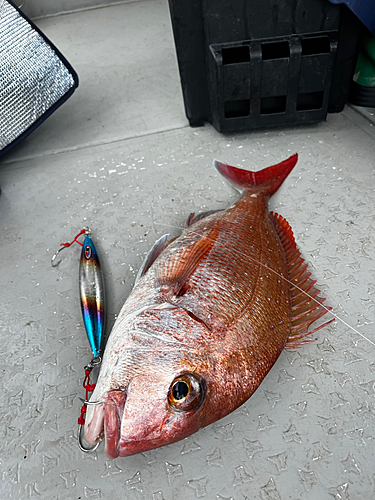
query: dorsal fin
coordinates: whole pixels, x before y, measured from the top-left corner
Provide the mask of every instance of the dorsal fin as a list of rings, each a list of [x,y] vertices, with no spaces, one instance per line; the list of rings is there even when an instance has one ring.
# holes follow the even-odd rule
[[[168,234],[165,234],[157,240],[149,251],[140,268],[136,277],[134,286],[136,286],[140,279],[148,270],[154,262],[159,255],[160,255],[167,245]]]
[[[166,293],[171,293],[178,296],[189,278],[194,272],[203,258],[207,255],[213,246],[219,234],[216,228],[190,246],[178,249],[172,257],[158,267],[157,278],[161,288],[164,288]]]
[[[270,215],[279,236],[284,249],[288,268],[288,279],[293,283],[290,285],[291,303],[291,330],[285,348],[295,348],[305,343],[311,342],[313,340],[301,341],[302,338],[317,331],[333,321],[333,319],[319,326],[313,330],[309,331],[310,326],[318,319],[326,314],[326,313],[333,308],[320,306],[326,299],[319,296],[320,291],[314,286],[316,282],[310,278],[311,274],[296,244],[291,226],[283,217],[276,213],[270,212]]]
[[[189,227],[193,224],[211,215],[223,211],[220,209],[216,210],[212,210],[200,213],[196,215],[194,214],[196,213],[190,213],[186,221],[183,226],[185,228]]]

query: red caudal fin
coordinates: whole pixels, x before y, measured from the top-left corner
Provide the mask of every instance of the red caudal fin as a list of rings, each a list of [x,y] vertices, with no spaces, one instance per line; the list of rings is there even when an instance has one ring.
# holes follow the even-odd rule
[[[298,158],[298,154],[294,154],[294,155],[280,163],[269,167],[257,172],[249,171],[241,169],[219,162],[215,160],[214,165],[218,172],[225,177],[226,180],[238,190],[242,192],[244,190],[251,187],[258,186],[265,190],[270,197],[276,192],[297,163]]]

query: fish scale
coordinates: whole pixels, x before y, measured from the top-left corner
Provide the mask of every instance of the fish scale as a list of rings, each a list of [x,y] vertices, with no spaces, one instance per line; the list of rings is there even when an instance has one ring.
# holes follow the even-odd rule
[[[190,216],[180,237],[168,243],[165,237],[160,238],[149,252],[138,276],[133,290],[123,307],[108,339],[101,370],[92,399],[103,403],[89,407],[85,427],[86,440],[92,444],[105,435],[105,451],[110,458],[142,452],[180,440],[223,417],[245,402],[258,387],[286,345],[291,348],[303,344],[313,322],[328,311],[320,306],[324,299],[320,298],[295,242],[291,227],[280,215],[268,213],[268,200],[279,188],[298,160],[296,155],[281,163],[258,172],[250,172],[216,162],[216,167],[242,194],[238,201],[226,210]],[[304,300],[299,297],[306,294],[309,290],[315,299]]]
[[[271,222],[264,223],[257,214],[258,211],[264,212],[267,200],[250,198],[251,194],[247,194],[245,200],[240,200],[236,212],[243,213],[242,205],[246,205],[253,217],[243,217],[239,220],[233,220],[233,208],[224,215],[220,214],[211,215],[209,221],[204,220],[194,225],[194,235],[199,239],[213,225],[218,224],[220,228],[220,240],[216,242],[209,257],[203,261],[201,266],[191,278],[191,285],[183,300],[178,300],[178,304],[192,308],[201,308],[201,301],[204,301],[209,312],[222,321],[228,326],[245,308],[253,297],[257,282],[253,278],[259,273],[259,280],[267,275],[264,269],[254,262],[254,260],[271,266],[275,264],[280,268],[279,262],[285,260],[282,249],[274,228]],[[262,238],[266,231],[273,234],[273,245],[276,249],[276,256],[270,256],[269,247]],[[184,238],[179,241],[175,240],[177,245],[185,245]],[[280,288],[288,288],[289,285],[282,284]],[[210,289],[209,299],[205,296]],[[229,229],[227,221],[231,221]],[[247,268],[247,276],[243,270]],[[284,272],[287,270],[284,262]],[[253,203],[249,208],[249,201]],[[217,285],[218,281],[220,285],[219,290]],[[227,292],[223,295],[222,290]]]

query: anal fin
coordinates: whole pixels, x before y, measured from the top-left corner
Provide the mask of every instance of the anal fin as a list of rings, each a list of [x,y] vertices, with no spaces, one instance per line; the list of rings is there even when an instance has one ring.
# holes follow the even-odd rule
[[[288,268],[288,277],[290,282],[291,308],[291,330],[285,348],[295,348],[307,343],[312,342],[312,340],[301,340],[305,337],[312,334],[331,323],[335,318],[310,330],[310,326],[333,308],[322,305],[326,298],[319,296],[320,291],[314,286],[316,282],[310,278],[311,274],[296,244],[291,226],[283,217],[278,214],[271,212],[270,214],[284,249]]]

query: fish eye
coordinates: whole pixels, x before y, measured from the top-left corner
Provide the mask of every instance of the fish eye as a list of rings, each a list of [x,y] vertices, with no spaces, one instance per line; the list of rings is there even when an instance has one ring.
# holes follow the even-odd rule
[[[187,383],[184,381],[178,381],[173,385],[172,390],[173,397],[177,400],[180,400],[184,398],[188,395],[189,391],[189,387]]]
[[[175,409],[181,411],[189,411],[198,407],[202,400],[204,393],[202,380],[195,375],[188,373],[178,376],[172,383],[169,390],[168,397],[169,404]]]

